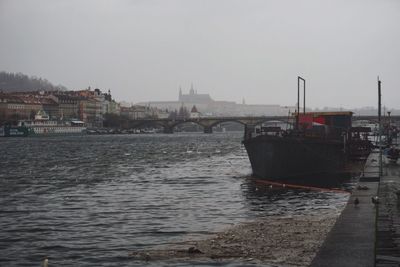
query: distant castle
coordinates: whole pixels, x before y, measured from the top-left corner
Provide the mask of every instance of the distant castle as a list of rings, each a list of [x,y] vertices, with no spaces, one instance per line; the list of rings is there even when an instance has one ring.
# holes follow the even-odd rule
[[[160,109],[174,112],[179,114],[179,110],[186,110],[186,112],[191,111],[190,114],[192,118],[196,116],[253,116],[278,115],[287,116],[288,112],[295,109],[295,107],[282,107],[278,105],[252,105],[246,104],[245,100],[243,99],[241,104],[238,104],[233,101],[216,101],[211,98],[209,94],[198,94],[192,84],[188,94],[184,94],[181,88],[179,88],[179,96],[178,101],[155,101],[138,103],[138,105],[156,107]]]
[[[192,84],[188,94],[184,94],[183,95],[181,87],[179,90],[179,102],[190,103],[206,104],[209,103],[214,102],[214,101],[210,96],[209,94],[198,94],[196,89],[196,91],[195,91]]]

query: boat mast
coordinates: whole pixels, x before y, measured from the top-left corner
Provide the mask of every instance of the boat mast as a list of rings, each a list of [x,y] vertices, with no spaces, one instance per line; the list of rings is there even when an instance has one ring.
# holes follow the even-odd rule
[[[306,84],[306,80],[303,78],[299,76],[298,77],[297,84],[298,89],[297,100],[297,108],[296,125],[296,129],[299,130],[299,123],[300,105],[300,80],[303,81],[303,112],[305,115],[305,100]]]

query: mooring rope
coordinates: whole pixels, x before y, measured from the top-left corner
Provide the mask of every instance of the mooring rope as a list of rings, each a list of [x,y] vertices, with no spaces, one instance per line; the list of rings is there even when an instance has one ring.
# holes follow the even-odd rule
[[[303,189],[311,190],[316,191],[325,192],[344,193],[350,194],[350,192],[345,190],[337,189],[333,189],[325,188],[310,186],[301,185],[293,184],[281,183],[267,180],[253,179],[256,183],[266,184],[272,186],[277,186],[283,188]]]

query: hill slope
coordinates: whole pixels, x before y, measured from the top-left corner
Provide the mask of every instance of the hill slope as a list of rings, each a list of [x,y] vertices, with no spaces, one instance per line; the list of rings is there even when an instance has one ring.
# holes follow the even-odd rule
[[[43,90],[46,91],[63,90],[67,90],[67,88],[61,85],[54,86],[53,84],[48,81],[48,80],[36,77],[30,77],[24,74],[20,73],[10,73],[2,71],[0,74],[0,91],[7,92],[16,92],[35,91],[39,91]]]

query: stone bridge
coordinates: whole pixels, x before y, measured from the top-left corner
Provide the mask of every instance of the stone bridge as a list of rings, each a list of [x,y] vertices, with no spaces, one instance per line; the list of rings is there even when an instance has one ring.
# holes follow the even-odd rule
[[[198,118],[178,119],[144,119],[130,120],[126,123],[124,128],[131,128],[129,129],[141,128],[151,126],[158,126],[163,128],[165,133],[173,133],[176,126],[187,123],[193,123],[199,125],[204,129],[204,133],[212,133],[212,128],[222,123],[227,122],[236,122],[246,126],[255,126],[269,121],[273,121],[288,122],[288,116],[260,116],[258,117],[202,117]]]
[[[154,126],[162,127],[164,133],[173,133],[176,126],[187,123],[194,123],[201,126],[204,129],[204,133],[212,133],[212,128],[222,123],[227,122],[236,122],[248,127],[252,127],[271,121],[277,121],[285,123],[293,123],[293,117],[288,118],[288,116],[239,116],[235,117],[202,117],[198,118],[176,119],[144,119],[130,120],[123,123],[124,127],[123,128],[131,129],[147,127],[156,127]],[[352,120],[354,121],[365,120],[373,122],[378,122],[378,116],[367,116],[353,115]],[[390,119],[392,123],[400,123],[400,116],[391,116]],[[383,123],[384,122],[388,121],[388,116],[382,118]]]

